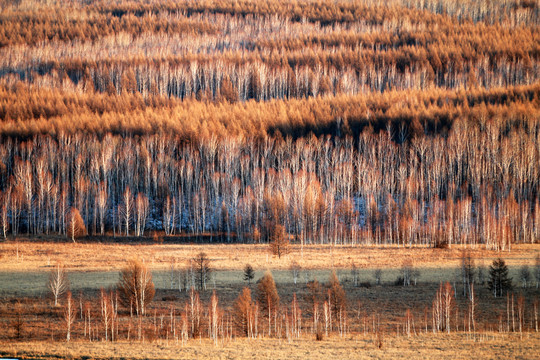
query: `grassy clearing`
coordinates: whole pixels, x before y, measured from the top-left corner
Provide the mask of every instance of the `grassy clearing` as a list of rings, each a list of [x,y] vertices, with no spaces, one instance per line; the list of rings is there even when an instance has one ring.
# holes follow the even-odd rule
[[[202,251],[207,253],[215,270],[210,288],[239,290],[244,284],[242,269],[248,262],[256,269],[255,282],[269,268],[278,284],[292,284],[292,275],[288,269],[295,260],[302,268],[299,280],[300,284],[312,280],[326,281],[332,268],[336,270],[341,281],[350,281],[352,263],[358,268],[360,282],[374,282],[374,269],[382,269],[382,283],[392,283],[399,276],[400,268],[405,261],[411,261],[420,272],[419,282],[437,284],[443,281],[457,281],[463,248],[457,246],[449,249],[386,247],[314,246],[293,246],[291,253],[281,258],[270,255],[266,245],[180,244],[127,244],[77,243],[48,241],[35,242],[27,240],[0,242],[0,296],[41,296],[47,293],[48,273],[58,261],[67,266],[72,292],[114,287],[118,279],[118,272],[130,258],[141,258],[150,265],[157,290],[166,290],[177,287],[177,275],[171,280],[171,265],[177,270],[188,268],[190,260]],[[477,266],[483,266],[486,270],[495,257],[503,257],[510,268],[511,275],[517,280],[520,266],[525,264],[533,265],[535,257],[540,253],[540,247],[535,245],[518,245],[510,252],[499,252],[476,249],[471,251]]]
[[[50,272],[43,270],[41,271],[0,271],[0,296],[42,296],[48,294],[47,284]],[[70,289],[74,292],[112,288],[119,280],[119,272],[115,270],[109,271],[79,271],[75,270],[68,273],[70,284]],[[248,284],[243,279],[243,270],[216,270],[211,276],[211,282],[207,285],[209,289],[238,289]],[[437,284],[448,281],[454,282],[459,280],[459,267],[424,267],[420,269],[419,284]],[[153,270],[153,279],[156,289],[164,291],[178,289],[178,272],[174,274],[173,282],[171,285],[171,270]],[[332,270],[328,269],[301,269],[297,287],[303,287],[307,282],[315,279],[324,283],[328,278]],[[272,270],[273,277],[278,285],[295,287],[293,283],[293,275],[289,270]],[[381,282],[389,286],[393,284],[400,275],[400,268],[380,268],[382,272]],[[359,283],[366,283],[375,284],[374,269],[358,269]],[[337,269],[337,274],[340,280],[346,286],[352,286],[352,277],[350,269]],[[514,278],[514,283],[517,283],[519,268],[517,265],[510,268],[510,276]],[[266,270],[256,270],[254,282],[261,278]]]

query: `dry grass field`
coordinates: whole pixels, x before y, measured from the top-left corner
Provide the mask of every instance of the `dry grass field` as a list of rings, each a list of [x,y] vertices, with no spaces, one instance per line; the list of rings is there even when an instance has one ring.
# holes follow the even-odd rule
[[[459,265],[462,251],[466,248],[456,245],[448,249],[441,249],[421,247],[381,246],[347,246],[313,245],[308,246],[292,245],[290,254],[280,257],[270,255],[268,245],[238,244],[153,244],[149,241],[112,243],[86,242],[73,243],[63,238],[54,238],[45,242],[40,238],[21,238],[0,243],[0,271],[39,271],[48,270],[57,262],[61,262],[71,271],[111,271],[121,269],[127,260],[135,258],[144,260],[152,270],[167,270],[173,260],[180,264],[185,264],[200,252],[205,252],[212,261],[212,268],[220,270],[240,270],[249,262],[255,269],[288,269],[292,261],[297,261],[304,269],[337,269],[350,268],[352,264],[361,269],[385,268],[390,269],[400,268],[404,261],[412,261],[417,268],[451,268]],[[498,252],[486,250],[480,246],[472,249],[466,247],[479,264],[489,265],[494,258],[503,257],[509,266],[532,265],[536,256],[540,253],[540,247],[536,245],[513,245],[511,251]]]
[[[457,247],[446,249],[387,247],[354,247],[306,246],[302,249],[293,245],[291,253],[280,259],[269,254],[266,245],[181,244],[68,242],[55,238],[10,240],[0,243],[0,355],[24,358],[149,358],[156,359],[191,358],[256,359],[399,358],[539,358],[540,338],[535,329],[531,305],[540,298],[540,290],[533,286],[523,289],[516,282],[521,265],[533,266],[540,249],[537,245],[518,245],[509,252],[498,252],[473,249],[471,253],[476,265],[487,268],[496,257],[503,257],[508,264],[514,281],[516,297],[522,293],[526,300],[525,327],[523,334],[498,332],[501,319],[506,319],[507,298],[494,298],[485,285],[476,287],[478,332],[474,335],[469,333],[464,321],[469,301],[460,295],[456,296],[452,333],[433,334],[431,330],[431,305],[440,282],[449,280],[460,293],[459,270],[463,248]],[[267,269],[272,271],[283,306],[289,306],[295,293],[305,314],[303,336],[289,343],[286,339],[264,338],[253,340],[242,338],[223,340],[216,346],[208,339],[192,339],[183,344],[165,336],[152,341],[150,336],[143,342],[126,341],[131,322],[128,311],[122,309],[120,321],[120,341],[113,343],[84,340],[82,319],[77,320],[73,326],[72,342],[66,344],[62,307],[54,308],[47,286],[49,272],[59,260],[67,266],[71,290],[76,298],[94,304],[96,318],[99,313],[99,288],[113,289],[118,280],[118,271],[132,258],[143,259],[151,268],[156,289],[156,296],[150,306],[150,316],[146,319],[148,331],[158,321],[166,321],[171,308],[177,309],[179,315],[189,298],[188,293],[177,289],[177,278],[171,278],[171,264],[178,270],[188,268],[189,260],[202,251],[209,255],[214,272],[207,290],[200,293],[204,308],[208,305],[212,289],[216,289],[221,307],[227,312],[231,311],[233,302],[246,284],[242,270],[247,262],[255,268],[255,282]],[[310,328],[310,318],[304,300],[308,294],[307,281],[316,279],[325,284],[332,269],[336,270],[347,296],[348,304],[349,332],[342,339],[336,331],[322,341],[315,341]],[[409,287],[395,286],[395,281],[403,264],[410,261],[419,272],[418,285]],[[24,323],[22,339],[16,340],[13,324],[16,305],[20,310]],[[413,336],[404,335],[404,316],[408,308],[414,319]],[[382,350],[376,346],[373,321],[379,322],[384,335]],[[296,260],[302,267],[295,285],[289,266]],[[361,286],[354,286],[351,271],[353,262],[357,268]],[[375,285],[374,269],[382,269],[382,285]],[[255,292],[256,284],[250,287]]]
[[[516,334],[487,333],[473,338],[464,334],[423,334],[409,338],[402,336],[386,336],[382,350],[375,346],[375,340],[370,336],[357,335],[344,338],[335,337],[318,342],[311,339],[300,339],[289,343],[285,340],[267,339],[248,340],[238,339],[220,344],[216,346],[209,340],[193,340],[184,345],[163,341],[145,344],[125,342],[112,343],[100,342],[22,342],[14,343],[0,342],[0,356],[14,356],[22,358],[36,358],[101,359],[109,358],[122,359],[293,359],[438,359],[446,358],[457,359],[538,359],[540,355],[540,336],[536,333],[526,334],[521,338]]]

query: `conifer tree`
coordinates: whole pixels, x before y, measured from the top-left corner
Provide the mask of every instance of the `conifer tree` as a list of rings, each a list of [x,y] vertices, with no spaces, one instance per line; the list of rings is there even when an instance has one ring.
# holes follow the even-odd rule
[[[508,267],[505,263],[503,259],[499,258],[494,260],[492,265],[490,266],[489,271],[488,287],[493,293],[495,297],[503,296],[506,292],[512,288],[512,278],[508,278]]]

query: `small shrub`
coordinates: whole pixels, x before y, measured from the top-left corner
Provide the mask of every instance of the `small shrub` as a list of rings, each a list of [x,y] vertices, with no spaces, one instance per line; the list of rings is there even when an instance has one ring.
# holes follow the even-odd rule
[[[158,236],[157,232],[154,232],[152,238],[153,242],[156,244],[163,244],[164,240],[162,236]]]
[[[162,297],[162,301],[177,301],[178,299],[179,298],[175,295],[166,295]]]
[[[324,337],[324,333],[323,332],[322,327],[318,327],[318,328],[315,335],[316,341],[322,341]]]
[[[360,285],[360,287],[367,288],[371,288],[371,283],[368,281],[364,281],[366,282],[361,282]]]
[[[254,269],[253,268],[250,264],[246,264],[244,268],[244,280],[247,281],[248,281],[248,285],[250,285],[252,280],[254,279],[255,273]]]
[[[376,335],[375,344],[378,349],[382,349],[384,344],[384,336],[383,334],[380,330],[376,332]]]
[[[433,240],[434,248],[441,249],[447,249],[448,247],[448,241],[446,237],[444,235],[440,234],[436,234]]]

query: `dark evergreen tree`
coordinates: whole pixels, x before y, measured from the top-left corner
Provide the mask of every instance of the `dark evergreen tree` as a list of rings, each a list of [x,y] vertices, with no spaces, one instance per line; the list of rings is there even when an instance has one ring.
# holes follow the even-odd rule
[[[246,282],[247,280],[249,285],[251,284],[251,280],[253,280],[255,273],[253,268],[250,264],[246,264],[245,268],[244,269],[244,279]]]
[[[503,259],[499,258],[499,259],[494,260],[492,265],[490,266],[489,273],[488,287],[493,293],[495,297],[501,296],[505,293],[512,288],[512,278],[509,278],[508,273],[508,267],[505,263]]]

